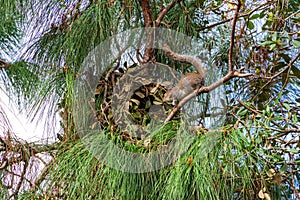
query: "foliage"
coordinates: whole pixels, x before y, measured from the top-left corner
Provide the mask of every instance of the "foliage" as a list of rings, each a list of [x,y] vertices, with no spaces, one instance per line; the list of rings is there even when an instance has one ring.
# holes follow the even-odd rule
[[[17,104],[34,117],[48,113],[49,121],[58,111],[61,115],[61,124],[64,132],[58,135],[57,142],[50,145],[31,144],[15,138],[9,132],[1,140],[1,176],[0,195],[9,198],[6,193],[17,199],[203,199],[295,199],[300,198],[299,148],[300,118],[299,82],[300,78],[299,51],[300,46],[299,27],[300,17],[298,0],[212,1],[158,1],[154,0],[128,1],[90,1],[81,0],[59,1],[42,1],[2,0],[0,8],[0,31],[0,74],[7,90],[16,96]],[[78,77],[80,65],[91,50],[109,37],[126,30],[145,26],[169,28],[190,36],[201,45],[208,59],[207,66],[212,66],[222,75],[212,84],[207,82],[198,92],[207,108],[202,116],[196,119],[201,123],[184,131],[192,132],[194,138],[188,148],[179,158],[164,168],[146,173],[130,173],[111,168],[99,160],[86,148],[74,123],[74,112],[73,107],[76,94],[74,83]],[[161,126],[149,142],[148,138],[130,137],[130,127],[120,130],[114,122],[110,123],[108,112],[103,112],[99,121],[105,121],[100,135],[88,135],[84,138],[97,144],[99,136],[107,138],[113,143],[131,152],[141,154],[154,151],[169,143],[177,131],[184,127],[178,117]],[[185,73],[194,69],[188,64],[182,65],[158,50],[153,51],[144,44],[134,53],[123,52],[105,73],[106,77],[98,79],[104,82],[102,90],[95,93],[96,101],[100,101],[99,110],[109,104],[114,81],[108,81],[109,73],[116,69],[120,69],[123,61],[133,61],[128,58],[142,56],[132,66],[155,60]],[[15,175],[13,169],[20,165],[29,166],[31,157],[37,157],[39,152],[51,156],[44,162],[45,168],[33,181],[24,175],[36,171],[30,167],[20,169],[21,175]],[[222,126],[206,129],[201,120],[213,115],[210,111],[218,107],[226,106],[226,120]],[[18,47],[21,33],[30,41],[20,49],[20,59],[14,62],[7,61],[6,57]],[[210,92],[224,84],[226,94],[218,96],[222,105],[213,106],[209,101],[213,99]],[[5,183],[4,177],[18,176],[20,180],[16,189]],[[131,113],[143,125],[142,115],[148,116],[145,109],[139,107],[139,112]],[[139,95],[131,105],[139,104],[144,99]],[[152,90],[146,87],[140,90],[138,94]],[[160,87],[159,92],[160,98],[165,89]],[[20,31],[20,27],[27,27],[25,32]]]

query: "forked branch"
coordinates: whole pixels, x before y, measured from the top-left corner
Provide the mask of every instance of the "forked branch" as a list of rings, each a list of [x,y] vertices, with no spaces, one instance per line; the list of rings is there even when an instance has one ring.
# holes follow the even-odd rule
[[[146,30],[146,48],[143,57],[142,63],[145,63],[150,62],[154,60],[154,52],[155,28],[160,26],[161,23],[163,19],[166,14],[176,3],[180,1],[181,0],[172,0],[171,3],[164,7],[162,9],[158,15],[157,19],[153,20],[153,17],[151,12],[151,8],[149,2],[149,0],[141,0],[141,5],[144,18],[144,23]]]
[[[240,68],[240,69],[232,71],[233,72],[228,72],[225,76],[208,86],[204,86],[199,89],[188,95],[183,99],[174,107],[172,111],[169,115],[164,121],[165,123],[171,120],[175,113],[189,101],[189,100],[202,93],[207,93],[213,90],[231,79],[236,77],[241,78],[249,77],[254,75],[251,73],[243,73],[244,68]]]
[[[229,68],[228,72],[224,77],[220,79],[208,86],[204,86],[199,89],[195,90],[194,93],[192,93],[188,95],[184,98],[177,104],[169,115],[165,120],[165,123],[171,120],[175,113],[191,99],[197,95],[201,94],[202,93],[207,93],[218,87],[224,83],[235,77],[242,78],[248,77],[254,75],[251,73],[243,73],[244,68],[242,68],[235,70],[233,68],[233,52],[235,33],[236,22],[237,22],[239,10],[240,10],[241,4],[240,0],[238,0],[237,5],[236,11],[233,19],[232,24],[231,38],[230,47],[228,55],[229,59]],[[163,49],[168,56],[175,60],[182,62],[187,62],[193,64],[196,68],[197,66],[197,60],[191,60],[191,56],[186,56],[177,54],[171,51],[172,50],[165,45]]]

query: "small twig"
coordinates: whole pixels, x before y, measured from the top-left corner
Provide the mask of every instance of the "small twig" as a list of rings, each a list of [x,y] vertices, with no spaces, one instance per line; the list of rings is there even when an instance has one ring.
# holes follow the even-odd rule
[[[4,169],[6,166],[7,168],[8,160],[7,158],[3,156],[2,161],[0,162],[2,162],[0,166],[0,170]]]
[[[293,13],[289,16],[284,19],[284,21],[286,21],[292,17],[298,14],[299,12],[300,14],[300,10],[296,11],[298,12]]]
[[[162,9],[162,10],[159,14],[156,20],[155,21],[155,26],[158,27],[161,23],[162,20],[166,14],[178,1],[179,0],[172,0],[172,2],[168,5]]]
[[[143,29],[142,33],[141,33],[139,38],[137,42],[136,54],[136,58],[139,64],[142,65],[143,63],[142,56],[140,52],[142,39],[144,34],[144,30]]]
[[[208,29],[210,29],[214,27],[228,22],[234,19],[234,17],[218,22],[214,23],[210,25],[197,29],[198,31],[202,31]],[[266,2],[266,3],[259,6],[255,8],[248,13],[240,15],[239,18],[244,17],[246,17],[252,15],[252,14],[265,6],[267,6],[272,2]]]
[[[290,133],[300,133],[300,129],[286,129],[282,130],[278,129],[271,129],[274,131],[280,132],[280,133],[270,137],[267,138],[270,140],[271,140],[275,139],[280,138],[289,134]]]
[[[256,114],[262,117],[262,118],[267,119],[267,117],[258,111],[245,104],[245,103],[240,100],[238,100],[239,103],[247,109]],[[280,127],[280,125],[278,123],[271,119],[270,122],[271,122],[278,127]]]
[[[35,180],[35,182],[33,184],[34,187],[31,188],[31,191],[34,191],[35,189],[35,187],[39,186],[44,179],[45,181],[45,177],[48,175],[49,171],[55,162],[55,158],[52,158],[50,162],[43,167],[45,168],[43,168],[41,173],[39,174]]]
[[[17,196],[19,192],[21,187],[24,180],[25,179],[26,179],[25,175],[27,171],[28,165],[29,164],[28,161],[23,160],[24,164],[24,166],[22,170],[21,175],[19,177],[20,179],[15,188],[13,194],[11,194],[10,198]]]
[[[15,173],[16,172],[6,170],[6,172],[12,176],[17,176],[15,177],[23,178],[23,180],[29,183],[31,188],[32,187],[34,186],[34,182],[33,184],[32,181],[25,177],[26,176],[22,177],[22,175]]]
[[[139,64],[142,65],[143,63],[142,59],[140,58],[142,57],[140,52],[139,49],[136,49],[136,58]]]
[[[117,22],[123,14],[126,8],[126,4],[122,1],[121,0],[122,7],[117,17],[116,16]]]
[[[266,83],[266,84],[262,86],[258,92],[258,94],[260,94],[260,90],[261,91],[270,84],[273,80],[274,79],[280,75],[285,72],[285,71],[290,69],[294,63],[295,62],[297,61],[298,58],[299,60],[300,54],[299,52],[296,57],[290,61],[286,67],[282,70],[279,72],[278,72],[274,75],[270,77],[265,77],[270,80]]]
[[[0,64],[0,69],[2,68],[6,68],[11,65],[10,64],[10,63],[7,62],[1,59],[0,58],[0,62],[1,66]]]

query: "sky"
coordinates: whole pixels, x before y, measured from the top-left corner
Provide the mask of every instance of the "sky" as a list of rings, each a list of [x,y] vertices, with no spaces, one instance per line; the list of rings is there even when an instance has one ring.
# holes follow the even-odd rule
[[[46,142],[46,138],[50,136],[56,136],[56,133],[60,132],[59,131],[59,121],[58,116],[56,122],[57,123],[56,128],[53,133],[47,133],[45,129],[45,123],[46,117],[44,117],[40,120],[36,119],[32,121],[30,119],[23,111],[23,113],[18,110],[17,106],[5,93],[2,89],[4,88],[4,87],[0,85],[0,105],[4,111],[11,125],[12,132],[19,138],[21,138],[27,141],[34,142],[40,142],[42,141]],[[7,131],[0,128],[0,134],[3,134],[3,132]]]

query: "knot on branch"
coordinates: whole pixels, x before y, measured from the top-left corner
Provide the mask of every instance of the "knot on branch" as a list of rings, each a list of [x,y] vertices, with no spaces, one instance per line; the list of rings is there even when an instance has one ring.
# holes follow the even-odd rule
[[[233,73],[233,77],[245,78],[246,77],[252,76],[255,74],[249,73],[243,73],[243,70],[246,68],[242,67],[244,68],[241,68],[237,70],[236,69]]]

